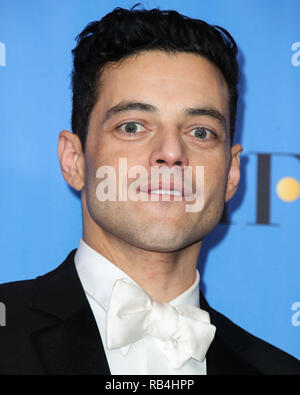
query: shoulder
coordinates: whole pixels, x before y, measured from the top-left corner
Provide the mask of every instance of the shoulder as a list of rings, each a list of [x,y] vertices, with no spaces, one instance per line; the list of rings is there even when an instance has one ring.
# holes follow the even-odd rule
[[[38,288],[44,287],[50,295],[55,293],[55,284],[59,281],[62,272],[64,272],[68,264],[73,261],[73,258],[76,250],[73,250],[68,256],[64,262],[54,269],[47,273],[32,279],[10,282],[0,284],[0,302],[5,310],[7,324],[9,323],[10,328],[19,326],[22,322],[21,328],[25,328],[31,315],[31,308],[37,298],[36,293]]]
[[[300,375],[300,361],[294,357],[265,341],[253,335],[233,322],[222,314],[214,309],[210,308],[210,315],[212,323],[216,326],[218,334],[226,344],[229,347],[245,361],[266,375]]]
[[[21,318],[22,314],[21,314],[29,303],[32,298],[33,292],[33,288],[35,280],[31,278],[31,280],[18,281],[0,284],[0,301],[5,308],[6,315],[8,315],[13,318]]]

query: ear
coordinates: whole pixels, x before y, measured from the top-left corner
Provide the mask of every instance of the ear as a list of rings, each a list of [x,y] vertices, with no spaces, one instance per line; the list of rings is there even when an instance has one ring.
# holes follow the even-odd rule
[[[57,151],[63,177],[70,186],[76,190],[80,191],[84,187],[85,173],[85,166],[84,155],[82,150],[82,146],[80,140],[78,136],[64,129],[59,136],[58,149]]]
[[[226,202],[232,198],[237,190],[240,178],[240,155],[243,149],[241,145],[237,144],[231,147],[231,161],[229,170],[228,174],[226,190],[225,198],[225,202]]]

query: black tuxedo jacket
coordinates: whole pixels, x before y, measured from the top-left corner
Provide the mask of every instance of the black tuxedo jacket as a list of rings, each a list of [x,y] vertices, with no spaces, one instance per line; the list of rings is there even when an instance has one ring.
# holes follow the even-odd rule
[[[6,326],[0,327],[0,374],[29,375],[43,374],[62,375],[76,374],[81,375],[91,374],[98,375],[109,375],[110,371],[96,323],[75,268],[74,261],[75,249],[57,269],[35,279],[9,283],[0,285],[0,301],[6,305]],[[203,309],[209,312],[211,321],[217,328],[215,337],[208,351],[206,359],[208,375],[261,375],[300,374],[300,362],[296,359],[271,345],[251,335],[211,308],[201,293],[200,301]]]

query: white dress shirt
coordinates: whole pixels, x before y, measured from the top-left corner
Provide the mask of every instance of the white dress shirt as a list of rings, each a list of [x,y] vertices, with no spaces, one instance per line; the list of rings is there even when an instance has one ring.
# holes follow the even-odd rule
[[[117,280],[122,278],[126,278],[131,280],[130,277],[119,268],[89,246],[81,239],[75,255],[75,266],[95,318],[100,333],[110,370],[112,375],[206,375],[206,361],[201,362],[191,359],[181,369],[175,369],[170,366],[170,363],[156,346],[154,339],[149,335],[140,340],[132,344],[123,347],[119,349],[109,350],[106,344],[106,312],[109,305],[111,293],[114,285]],[[169,303],[174,306],[179,304],[199,307],[199,272],[196,270],[196,279],[193,285],[187,290]]]

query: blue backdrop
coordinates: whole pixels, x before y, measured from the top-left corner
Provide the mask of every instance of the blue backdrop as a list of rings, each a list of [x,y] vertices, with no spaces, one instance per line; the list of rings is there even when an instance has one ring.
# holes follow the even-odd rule
[[[202,287],[210,304],[245,329],[300,359],[300,296],[299,227],[300,111],[300,2],[296,0],[210,0],[164,1],[142,1],[145,8],[175,9],[183,14],[226,27],[240,46],[239,60],[243,73],[240,85],[241,94],[236,139],[244,148],[242,160],[242,179],[238,193],[228,205],[221,224],[206,240],[199,259]],[[55,268],[77,244],[81,234],[80,200],[66,184],[61,175],[56,152],[59,131],[70,128],[71,104],[70,76],[72,64],[71,50],[75,45],[75,37],[90,21],[98,19],[117,6],[129,8],[135,1],[65,0],[0,0],[0,119],[1,137],[0,174],[1,178],[0,283],[31,278]]]

